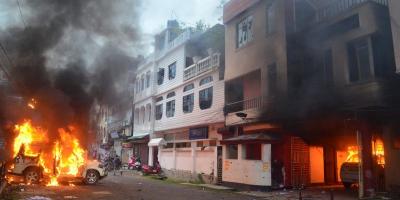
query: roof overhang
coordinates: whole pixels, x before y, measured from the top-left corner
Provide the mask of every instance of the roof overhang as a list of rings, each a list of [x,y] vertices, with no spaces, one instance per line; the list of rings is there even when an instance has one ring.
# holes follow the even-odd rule
[[[281,141],[283,137],[283,135],[279,133],[274,133],[270,132],[272,133],[261,133],[245,134],[227,139],[221,141],[221,144],[234,144],[253,143],[276,143]]]
[[[148,144],[149,147],[160,146],[162,146],[166,144],[166,141],[162,138],[154,138],[150,140]]]

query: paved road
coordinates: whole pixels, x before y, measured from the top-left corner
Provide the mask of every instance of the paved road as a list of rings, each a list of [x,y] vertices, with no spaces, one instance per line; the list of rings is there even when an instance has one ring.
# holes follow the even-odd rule
[[[34,197],[46,197],[53,200],[62,199],[78,199],[99,200],[103,199],[122,200],[128,199],[141,200],[162,200],[166,199],[177,200],[211,200],[218,199],[241,200],[252,200],[257,198],[226,191],[217,191],[204,189],[194,186],[189,186],[173,183],[166,181],[154,180],[149,178],[138,176],[115,176],[111,175],[100,181],[99,184],[93,186],[77,185],[75,187],[65,186],[52,187],[38,186],[22,186],[23,190],[18,192],[19,199],[28,199]]]

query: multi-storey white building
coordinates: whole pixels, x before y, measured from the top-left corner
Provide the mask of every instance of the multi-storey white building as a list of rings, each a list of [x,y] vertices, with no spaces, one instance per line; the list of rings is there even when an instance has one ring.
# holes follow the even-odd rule
[[[207,30],[180,29],[176,21],[169,21],[168,28],[156,36],[156,44],[155,51],[150,60],[143,64],[138,68],[135,97],[135,131],[133,135],[150,134],[149,151],[149,163],[159,162],[166,172],[173,176],[186,179],[197,179],[199,173],[212,180],[217,176],[218,148],[220,137],[217,133],[217,129],[224,126],[223,108],[224,104],[224,89],[223,70],[224,30],[223,25],[217,25]]]

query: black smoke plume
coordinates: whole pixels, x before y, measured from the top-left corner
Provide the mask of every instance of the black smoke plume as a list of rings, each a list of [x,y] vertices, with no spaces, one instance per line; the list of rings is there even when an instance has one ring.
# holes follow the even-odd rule
[[[136,24],[139,1],[135,0],[37,0],[33,1],[22,1],[22,16],[25,22],[25,26],[13,24],[9,25],[0,35],[0,39],[12,61],[8,67],[11,77],[11,82],[16,92],[27,100],[34,98],[38,101],[37,111],[40,115],[36,117],[51,133],[56,133],[58,128],[70,125],[75,125],[84,133],[88,132],[89,111],[93,102],[96,100],[101,103],[110,105],[122,95],[126,95],[123,90],[127,85],[127,72],[135,68],[141,57],[136,49],[141,49],[140,32]],[[20,119],[24,118],[26,114],[21,114]],[[17,3],[14,8],[18,10]],[[82,140],[86,137],[82,135]]]

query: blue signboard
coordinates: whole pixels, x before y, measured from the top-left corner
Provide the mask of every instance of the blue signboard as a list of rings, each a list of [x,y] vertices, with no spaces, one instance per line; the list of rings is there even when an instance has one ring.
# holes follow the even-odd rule
[[[204,139],[208,139],[208,127],[203,127],[199,128],[191,128],[189,131],[189,139],[191,140]]]

